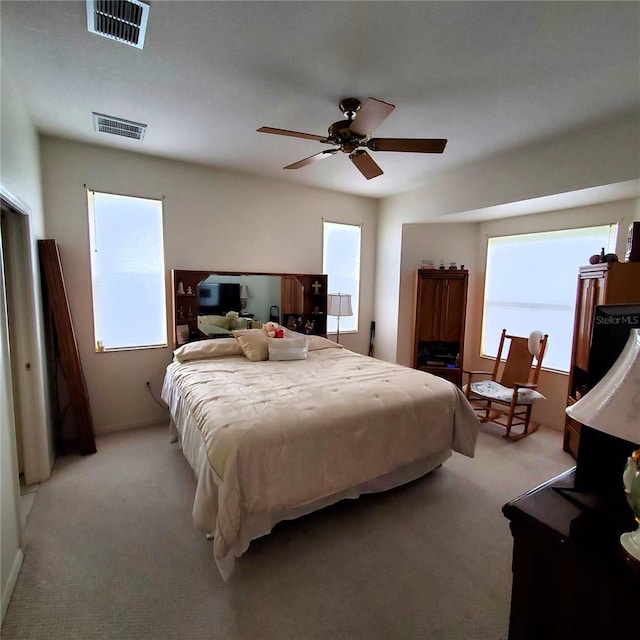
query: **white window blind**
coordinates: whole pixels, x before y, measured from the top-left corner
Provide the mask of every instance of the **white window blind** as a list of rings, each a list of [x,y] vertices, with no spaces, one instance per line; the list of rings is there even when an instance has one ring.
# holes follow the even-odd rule
[[[550,335],[543,363],[543,367],[568,372],[571,354],[576,293],[579,267],[588,264],[589,257],[604,248],[605,252],[614,252],[617,224],[602,226],[500,237],[488,238],[481,348],[481,354],[495,358],[502,328],[512,335],[528,336],[534,329]]]
[[[336,293],[350,294],[353,316],[340,317],[340,332],[356,332],[358,327],[360,276],[361,237],[361,227],[357,225],[329,222],[324,221],[323,226],[323,271],[328,277],[328,293]],[[333,333],[337,332],[337,318],[333,316],[327,316],[327,333]]]
[[[89,190],[88,195],[92,287],[95,345],[97,351],[167,346],[167,340],[162,205],[162,201],[150,199],[102,193]]]

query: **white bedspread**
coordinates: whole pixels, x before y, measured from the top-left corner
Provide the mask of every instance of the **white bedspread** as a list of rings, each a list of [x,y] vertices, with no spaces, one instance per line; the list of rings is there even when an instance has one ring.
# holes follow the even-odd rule
[[[200,501],[215,502],[215,525],[193,511],[197,525],[207,531],[214,529],[214,556],[224,579],[233,571],[233,556],[239,556],[249,544],[240,533],[245,519],[253,516],[290,510],[335,494],[445,450],[447,457],[452,449],[473,458],[479,422],[461,391],[449,382],[426,373],[360,355],[338,348],[310,352],[306,360],[282,362],[251,362],[242,356],[193,361],[181,364],[175,362],[168,366],[162,393],[178,426],[186,420],[195,425],[204,445],[200,461],[190,460],[198,477]]]

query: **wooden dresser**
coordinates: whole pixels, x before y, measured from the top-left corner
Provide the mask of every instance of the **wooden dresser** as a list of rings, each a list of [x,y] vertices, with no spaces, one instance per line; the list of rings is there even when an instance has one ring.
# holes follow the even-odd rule
[[[413,337],[412,366],[447,379],[461,388],[468,279],[468,271],[457,269],[419,269],[416,275]]]
[[[585,393],[589,366],[589,358],[594,310],[595,305],[640,303],[640,262],[632,262],[626,263],[619,262],[615,263],[602,263],[579,268],[572,352],[569,371],[568,406],[574,403]],[[577,458],[581,425],[567,416],[565,422],[563,448]]]
[[[633,515],[620,490],[619,500],[599,499],[592,495],[564,493],[557,488],[574,486],[574,471],[570,470],[505,505],[502,512],[509,519],[513,538],[513,577],[509,632],[509,640],[601,640],[605,638],[629,638],[637,636],[640,586],[640,564],[625,553],[619,542],[621,532],[633,530],[635,525]]]

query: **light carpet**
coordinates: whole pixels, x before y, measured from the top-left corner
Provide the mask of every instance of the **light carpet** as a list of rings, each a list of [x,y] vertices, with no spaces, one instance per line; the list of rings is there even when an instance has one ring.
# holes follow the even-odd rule
[[[25,560],[2,629],[2,639],[101,639],[330,640],[422,639],[499,640],[507,638],[510,600],[512,537],[500,507],[508,501],[574,465],[571,457],[562,451],[560,432],[543,428],[517,443],[503,440],[499,426],[483,424],[474,460],[456,454],[431,475],[389,492],[343,502],[300,519],[277,525],[271,534],[253,542],[227,583],[222,582],[213,561],[211,543],[193,527],[191,511],[196,479],[178,447],[170,442],[166,425],[104,435],[97,439],[98,453],[87,457],[59,458],[52,478],[39,488],[25,530]]]

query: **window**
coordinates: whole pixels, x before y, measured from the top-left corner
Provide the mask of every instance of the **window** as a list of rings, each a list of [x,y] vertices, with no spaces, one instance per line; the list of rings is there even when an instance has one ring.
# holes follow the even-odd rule
[[[603,226],[491,238],[488,239],[481,351],[482,355],[495,357],[502,328],[515,335],[527,336],[535,329],[549,334],[548,346],[544,358],[544,367],[568,372],[571,354],[578,268],[587,263],[589,257],[604,247],[605,253],[614,250],[617,228],[616,224]]]
[[[361,227],[357,225],[336,223],[324,221],[323,226],[323,273],[327,274],[329,293],[346,293],[351,295],[351,303],[353,315],[340,318],[340,332],[358,331],[360,273],[361,233]],[[337,316],[327,316],[327,333],[335,333],[337,329]]]
[[[95,344],[97,351],[167,346],[167,339],[162,214],[162,201],[88,191],[91,267]]]

